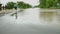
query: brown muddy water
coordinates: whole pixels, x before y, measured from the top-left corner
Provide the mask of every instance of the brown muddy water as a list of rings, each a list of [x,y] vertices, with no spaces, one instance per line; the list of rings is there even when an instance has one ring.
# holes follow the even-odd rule
[[[59,10],[44,10],[44,9],[39,9],[39,8],[30,8],[30,9],[26,9],[22,11],[18,10],[18,14],[17,15],[18,16],[16,20],[16,15],[14,14],[13,13],[17,11],[14,10],[14,12],[13,13],[5,14],[4,16],[0,17],[0,34],[60,34],[60,13]],[[13,14],[13,15],[12,15]],[[12,15],[12,16],[11,15]]]

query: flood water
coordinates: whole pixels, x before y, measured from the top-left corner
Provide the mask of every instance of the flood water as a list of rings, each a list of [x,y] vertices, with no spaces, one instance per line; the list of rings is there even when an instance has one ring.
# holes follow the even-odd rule
[[[60,15],[58,10],[53,11],[51,10],[52,11],[42,10],[38,8],[29,8],[31,9],[26,9],[22,11],[18,10],[18,12],[17,16],[18,16],[16,20],[15,13],[13,16],[12,13],[4,15],[5,16],[0,17],[0,34],[60,34],[60,26],[59,28],[60,24]]]

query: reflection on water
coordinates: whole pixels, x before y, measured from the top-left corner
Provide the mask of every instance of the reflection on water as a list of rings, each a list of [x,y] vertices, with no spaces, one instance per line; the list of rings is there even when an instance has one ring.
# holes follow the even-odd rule
[[[17,18],[14,16],[17,16],[13,13],[8,14],[4,15],[6,16],[0,17],[0,34],[60,34],[60,24],[58,23],[59,21],[58,22],[59,16],[58,17],[59,13],[58,15],[59,12],[52,12],[54,11],[48,12],[49,11],[45,12],[46,11],[42,12],[41,12],[39,8],[29,8],[31,9],[26,9],[22,11],[18,10],[18,15],[17,13],[18,19],[14,19]],[[11,15],[12,15],[12,16],[11,17]]]
[[[56,17],[56,13],[54,12],[40,12],[40,16],[43,20],[49,22],[47,23],[51,23],[52,22],[54,17]],[[55,20],[56,20],[56,19],[55,18]]]
[[[46,11],[48,12],[40,12],[40,18],[42,19],[41,22],[46,24],[50,23],[48,24],[60,24],[60,12],[58,11],[55,12],[51,11],[52,12]]]

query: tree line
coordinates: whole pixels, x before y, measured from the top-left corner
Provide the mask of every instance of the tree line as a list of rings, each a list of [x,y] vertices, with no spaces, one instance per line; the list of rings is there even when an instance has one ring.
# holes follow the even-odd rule
[[[60,8],[60,0],[40,0],[39,3],[40,1],[39,5],[33,7],[44,8]],[[20,1],[16,3],[14,2],[9,2],[4,6],[2,7],[8,9],[13,9],[16,4],[17,4],[17,7],[22,9],[31,8],[32,8],[32,5],[31,5],[27,3],[22,2],[24,1]]]
[[[25,3],[21,1],[16,3],[14,2],[8,2],[4,7],[4,8],[9,9],[13,9],[17,3],[17,6],[15,7],[23,9],[30,8],[33,6],[27,3]]]

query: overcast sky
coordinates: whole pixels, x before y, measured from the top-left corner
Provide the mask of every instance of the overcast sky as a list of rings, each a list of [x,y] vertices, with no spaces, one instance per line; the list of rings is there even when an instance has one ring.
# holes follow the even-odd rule
[[[1,3],[4,5],[8,2],[14,1],[12,2],[22,1],[26,3],[28,3],[34,6],[34,5],[38,5],[39,4],[39,0],[0,0],[0,4]]]

